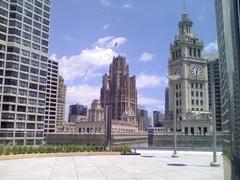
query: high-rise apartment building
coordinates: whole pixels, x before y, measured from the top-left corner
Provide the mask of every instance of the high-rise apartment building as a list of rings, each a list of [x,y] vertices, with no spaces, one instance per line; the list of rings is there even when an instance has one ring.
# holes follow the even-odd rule
[[[137,111],[138,111],[137,116],[138,121],[142,121],[143,125],[143,130],[146,131],[148,127],[148,112],[143,106],[139,106],[138,104]]]
[[[113,58],[113,61],[110,66],[109,73],[104,75],[103,78],[101,92],[100,101],[104,109],[106,109],[106,106],[110,106],[111,112],[111,116],[112,124],[119,124],[119,130],[125,132],[123,131],[138,132],[137,111],[137,99],[136,80],[136,76],[129,76],[129,67],[126,61],[125,57],[119,55]]]
[[[58,76],[58,84],[57,107],[57,113],[56,128],[56,132],[62,132],[64,128],[65,117],[66,107],[66,95],[67,87],[64,82],[64,80],[62,76]]]
[[[47,133],[52,133],[56,132],[57,111],[57,107],[58,91],[58,62],[52,60],[48,60],[48,70],[47,79],[46,100],[45,113],[44,128],[44,132]]]
[[[205,55],[205,59],[207,59],[208,65],[207,64],[208,70],[208,81],[209,103],[210,111],[214,111],[211,109],[212,105],[212,97],[211,86],[212,86],[211,82],[215,83],[214,84],[214,88],[215,96],[214,95],[215,103],[215,112],[216,126],[216,130],[219,132],[221,132],[222,128],[221,109],[221,99],[220,84],[220,80],[219,63],[219,59],[217,55]]]
[[[17,145],[40,145],[43,143],[45,102],[47,79],[49,31],[50,17],[50,0],[1,0],[0,3],[0,143],[3,143]]]
[[[86,106],[82,105],[81,105],[77,103],[78,104],[70,105],[69,113],[69,117],[68,121],[70,122],[74,122],[78,121],[83,118],[83,119],[87,119],[87,114],[88,108]]]
[[[202,41],[198,37],[192,30],[193,22],[189,19],[188,14],[184,12],[182,15],[182,20],[178,23],[179,29],[179,33],[176,37],[174,41],[170,46],[170,58],[168,63],[169,77],[174,76],[179,78],[175,80],[170,78],[169,85],[169,112],[174,116],[165,116],[168,118],[175,120],[174,115],[176,113],[177,125],[177,130],[192,135],[205,135],[211,133],[211,122],[209,109],[208,94],[208,85],[207,62],[202,56],[202,51],[204,46]],[[168,130],[173,128],[171,127],[166,127]]]
[[[219,53],[220,75],[221,92],[222,120],[223,146],[224,174],[224,180],[240,180],[240,8],[239,10],[240,4],[239,0],[215,0],[216,8],[217,28]]]
[[[156,127],[163,127],[164,115],[165,114],[163,114],[159,111],[153,111],[153,126]]]

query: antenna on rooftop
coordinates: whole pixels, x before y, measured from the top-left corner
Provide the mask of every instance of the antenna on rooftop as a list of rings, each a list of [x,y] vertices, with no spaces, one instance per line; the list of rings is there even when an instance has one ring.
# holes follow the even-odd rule
[[[183,13],[186,13],[186,0],[183,0]]]

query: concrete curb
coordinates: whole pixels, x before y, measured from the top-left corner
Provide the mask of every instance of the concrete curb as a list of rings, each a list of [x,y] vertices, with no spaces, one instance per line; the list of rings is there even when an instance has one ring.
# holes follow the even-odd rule
[[[120,155],[120,152],[74,152],[76,153],[73,152],[69,153],[44,153],[28,154],[10,155],[4,155],[0,156],[0,161],[3,160],[11,160],[18,159],[35,158],[39,158],[56,157],[62,157],[79,156],[96,156],[113,155]]]

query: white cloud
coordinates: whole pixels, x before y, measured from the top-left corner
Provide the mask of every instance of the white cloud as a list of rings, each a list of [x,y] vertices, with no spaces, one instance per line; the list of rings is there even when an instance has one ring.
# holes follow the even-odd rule
[[[165,106],[165,102],[161,100],[154,98],[142,97],[144,96],[139,95],[138,100],[138,104],[145,106],[149,111],[158,110],[162,111],[163,112],[164,112]]]
[[[105,24],[103,27],[104,31],[105,30],[109,29],[111,25],[109,24]]]
[[[54,53],[52,54],[51,54],[49,58],[52,60],[57,60],[57,55],[58,54]]]
[[[121,7],[128,9],[132,7],[132,4],[125,4]]]
[[[103,47],[106,48],[114,48],[114,47],[117,42],[117,46],[119,46],[125,43],[128,40],[124,37],[117,37],[111,36],[107,36],[99,39],[98,40],[95,44],[97,46]]]
[[[146,52],[144,52],[140,57],[140,61],[145,62],[147,62],[152,60],[154,55],[150,53]]]
[[[162,86],[162,87],[166,87],[168,83],[167,77],[158,75],[148,75],[143,73],[139,75],[138,74],[136,81],[137,88],[150,88]]]
[[[69,35],[67,34],[66,34],[61,37],[61,38],[66,41],[75,41],[75,39]]]
[[[205,53],[216,53],[218,50],[218,44],[216,39],[215,41],[208,44],[204,47],[204,49]]]
[[[89,77],[89,71],[92,77],[94,77],[96,70],[100,68],[101,67],[109,65],[111,62],[113,57],[116,53],[111,49],[106,49],[98,47],[96,47],[92,49],[86,49],[82,51],[79,55],[73,55],[69,57],[63,57],[60,59],[58,59],[59,63],[60,75],[61,73],[66,81],[70,81],[80,77],[85,78]]]
[[[111,1],[109,0],[99,0],[100,4],[104,6],[109,7],[111,5]]]
[[[103,75],[97,71],[101,68],[108,66],[111,62],[114,55],[115,57],[116,53],[112,48],[115,46],[113,45],[116,41],[120,45],[126,42],[126,38],[122,37],[119,37],[115,38],[112,36],[110,37],[106,37],[99,39],[95,44],[94,42],[94,47],[90,49],[85,49],[80,52],[80,54],[58,58],[56,54],[52,54],[51,57],[55,60],[59,61],[59,64],[60,74],[63,75],[64,79],[71,82],[77,78],[83,78],[83,80],[85,80]]]
[[[80,84],[82,85],[75,86],[71,86],[67,88],[67,103],[70,104],[79,103],[87,106],[91,106],[90,105],[93,99],[99,99],[100,95],[100,86],[91,86],[87,84]]]

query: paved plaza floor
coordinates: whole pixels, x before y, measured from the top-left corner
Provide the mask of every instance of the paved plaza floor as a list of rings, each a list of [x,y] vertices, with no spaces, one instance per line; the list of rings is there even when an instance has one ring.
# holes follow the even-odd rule
[[[209,165],[212,160],[212,152],[179,152],[179,158],[171,158],[172,151],[142,150],[140,150],[141,156],[123,156],[119,155],[105,156],[86,156],[64,157],[40,158],[9,160],[4,160],[0,161],[0,180],[132,180],[191,180],[223,180],[223,169],[221,152],[218,155],[218,160],[222,167],[210,167]]]

